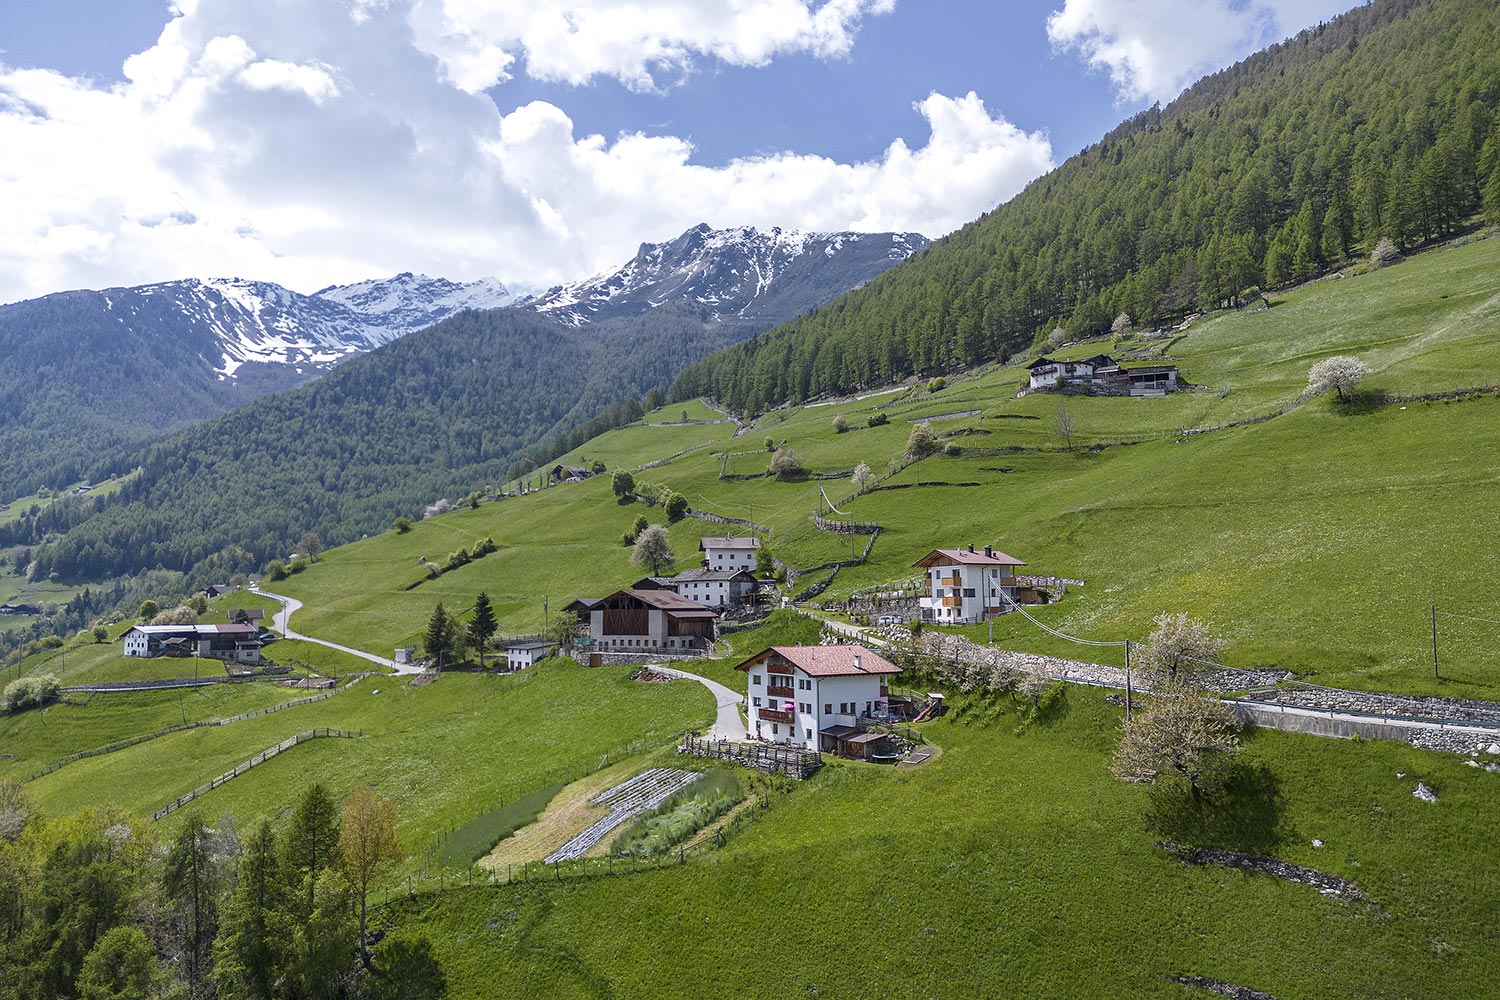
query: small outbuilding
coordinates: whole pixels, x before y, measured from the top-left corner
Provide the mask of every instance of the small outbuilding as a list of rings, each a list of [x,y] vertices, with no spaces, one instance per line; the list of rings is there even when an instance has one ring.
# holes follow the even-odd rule
[[[503,645],[507,658],[507,670],[512,672],[522,670],[556,653],[559,646],[557,642],[548,640],[507,641]]]

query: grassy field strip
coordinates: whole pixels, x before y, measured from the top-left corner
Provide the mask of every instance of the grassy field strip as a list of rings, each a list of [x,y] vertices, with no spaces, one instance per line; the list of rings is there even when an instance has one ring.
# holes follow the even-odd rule
[[[364,734],[327,728],[309,730],[295,735],[265,750],[227,772],[216,777],[206,784],[180,797],[153,813],[152,819],[158,821],[211,791],[288,750],[314,739],[327,738],[358,738]]]

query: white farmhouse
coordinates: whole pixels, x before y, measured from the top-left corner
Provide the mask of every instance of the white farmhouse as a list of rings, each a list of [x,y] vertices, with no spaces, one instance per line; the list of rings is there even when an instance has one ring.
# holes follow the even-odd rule
[[[258,663],[262,661],[261,644],[254,626],[247,624],[194,624],[190,625],[136,625],[123,636],[123,655],[134,658],[153,658],[159,656],[198,656],[243,663]]]
[[[923,620],[940,624],[971,624],[1008,611],[1016,598],[1015,568],[1026,564],[989,546],[977,553],[972,545],[964,549],[936,549],[913,565],[924,569],[928,594],[918,600]]]
[[[507,660],[507,669],[512,672],[524,669],[555,653],[559,645],[556,641],[540,640],[531,641],[511,641],[504,644]]]
[[[889,699],[888,680],[901,669],[868,649],[859,645],[770,646],[735,667],[748,674],[748,727],[754,738],[816,750],[837,751],[839,737],[853,731],[859,718],[879,718],[888,715]]]
[[[703,537],[700,541],[700,549],[704,554],[704,566],[708,569],[718,571],[744,570],[754,572],[760,541],[757,537],[750,537]]]
[[[755,582],[753,574],[745,570],[692,569],[680,573],[673,577],[648,577],[634,584],[634,589],[664,589],[674,591],[681,596],[707,607],[716,609],[740,607],[754,594]]]

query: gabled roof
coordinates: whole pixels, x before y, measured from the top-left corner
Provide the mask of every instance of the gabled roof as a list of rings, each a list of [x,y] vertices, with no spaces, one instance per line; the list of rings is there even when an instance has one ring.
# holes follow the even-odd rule
[[[1152,365],[1125,369],[1123,371],[1125,375],[1130,376],[1153,374],[1168,373],[1177,371],[1177,367],[1173,365]]]
[[[628,595],[644,604],[667,612],[679,617],[715,617],[715,613],[710,609],[671,590],[642,590],[629,589],[618,592],[615,596],[622,594]]]
[[[1031,363],[1028,367],[1029,370],[1034,370],[1042,367],[1053,366],[1062,362],[1046,357],[1042,357]]]
[[[521,641],[507,642],[502,645],[507,650],[530,650],[544,648],[553,648],[558,646],[559,642],[548,640],[537,640],[533,641]]]
[[[1080,363],[1089,364],[1098,367],[1114,366],[1117,363],[1109,355],[1101,354],[1074,363]]]
[[[778,646],[765,649],[737,665],[735,670],[746,670],[765,661],[772,653],[777,654],[811,677],[860,676],[893,675],[901,673],[901,669],[865,647],[850,644],[809,646]]]
[[[703,537],[700,541],[700,551],[706,551],[710,548],[729,549],[760,549],[760,539],[751,535],[742,537]]]
[[[257,634],[256,628],[248,624],[182,624],[178,625],[136,625],[129,631],[137,631],[146,635],[223,635],[236,636]]]
[[[970,549],[936,549],[915,563],[914,567],[930,568],[945,565],[1024,566],[1024,562],[997,550],[977,551]]]
[[[747,570],[714,570],[701,568],[686,570],[666,580],[669,585],[685,582],[727,582],[742,578],[753,581],[755,576]]]

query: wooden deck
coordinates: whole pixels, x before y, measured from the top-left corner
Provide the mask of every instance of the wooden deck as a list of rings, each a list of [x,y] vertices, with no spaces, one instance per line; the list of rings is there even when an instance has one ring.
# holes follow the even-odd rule
[[[738,743],[722,740],[711,740],[691,734],[684,736],[678,752],[702,757],[727,760],[767,773],[782,773],[799,780],[805,779],[822,766],[822,755],[816,751],[776,744],[750,743]]]

